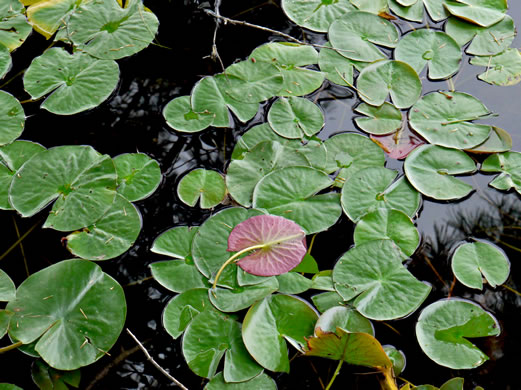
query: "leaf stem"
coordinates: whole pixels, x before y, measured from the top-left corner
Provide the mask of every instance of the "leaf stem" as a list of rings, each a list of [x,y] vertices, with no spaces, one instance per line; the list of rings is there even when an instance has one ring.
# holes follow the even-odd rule
[[[330,389],[339,373],[344,361],[342,358],[339,362],[333,375],[325,390],[330,390]]]
[[[0,261],[3,259],[19,244],[41,223],[41,220],[40,220],[30,228],[9,247],[0,257]]]
[[[511,292],[517,294],[515,295],[521,296],[521,293],[520,292],[505,284],[502,284],[501,286]]]
[[[18,341],[18,342],[12,344],[8,346],[0,348],[0,354],[7,352],[11,350],[16,349],[19,347],[23,345],[23,343],[22,341]]]

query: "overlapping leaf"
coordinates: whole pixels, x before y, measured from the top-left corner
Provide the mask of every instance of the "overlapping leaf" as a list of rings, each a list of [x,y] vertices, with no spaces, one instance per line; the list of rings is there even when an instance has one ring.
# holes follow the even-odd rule
[[[374,106],[364,103],[361,104],[355,108],[356,112],[366,115],[365,117],[356,117],[355,122],[361,129],[368,133],[379,135],[388,134],[396,131],[402,127],[402,115],[401,111],[391,104],[386,102],[380,106]]]
[[[204,209],[212,208],[214,207],[223,201],[226,195],[226,187],[224,179],[218,172],[204,169],[195,169],[186,174],[180,181],[177,188],[177,193],[182,202],[194,208],[199,199],[200,201],[200,207]]]
[[[521,193],[521,153],[515,152],[506,152],[489,156],[483,163],[481,167],[481,171],[488,172],[502,172],[494,180],[489,183],[489,185],[500,190],[506,191],[514,188],[519,193]]]
[[[20,136],[20,135],[24,129],[25,123],[25,114],[21,105],[17,99],[9,93],[0,90],[0,145],[5,145],[10,143]]]
[[[160,183],[161,179],[161,171],[157,161],[142,153],[128,153],[117,156],[113,159],[116,169],[118,177],[117,183],[118,187],[117,191],[131,202],[143,200],[152,194],[156,190]]]
[[[519,50],[514,48],[510,48],[497,55],[488,57],[475,57],[470,60],[472,65],[483,66],[487,67],[486,71],[478,76],[478,78],[490,84],[502,86],[508,86],[518,84],[521,80],[521,54]]]
[[[13,300],[15,297],[16,288],[13,282],[6,272],[0,269],[0,302],[7,302]]]
[[[297,24],[308,29],[320,32],[327,32],[329,27],[332,22],[348,12],[355,10],[355,7],[351,4],[349,0],[341,0],[337,1],[329,0],[282,0],[282,7],[288,18]]]
[[[277,386],[274,380],[267,374],[263,373],[247,381],[243,382],[234,383],[225,381],[222,373],[218,373],[208,382],[204,388],[204,390],[248,390],[252,389],[261,390],[277,390]]]
[[[324,125],[324,115],[319,106],[307,99],[296,97],[290,97],[288,98],[279,98],[271,107],[268,113],[268,121],[273,130],[280,135],[287,138],[301,138],[305,136],[311,137],[320,131]]]
[[[444,0],[444,5],[449,12],[453,15],[481,26],[487,27],[492,25],[503,19],[508,8],[507,0]]]
[[[24,14],[25,9],[19,0],[4,0],[0,5],[0,45],[7,47],[10,52],[22,45],[32,30],[31,26],[28,22]]]

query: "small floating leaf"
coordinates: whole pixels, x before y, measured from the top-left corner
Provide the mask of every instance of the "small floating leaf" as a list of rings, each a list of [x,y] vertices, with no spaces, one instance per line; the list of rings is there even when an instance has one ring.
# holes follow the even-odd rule
[[[265,278],[263,282],[257,284],[231,289],[223,288],[219,288],[208,290],[208,295],[211,302],[219,311],[233,313],[248,308],[253,304],[274,292],[279,288],[279,284],[276,278]]]
[[[200,208],[207,209],[214,207],[223,201],[226,195],[226,186],[223,177],[216,171],[201,169],[195,169],[186,174],[180,181],[177,188],[177,193],[181,201],[189,206],[194,207],[200,198]]]
[[[437,22],[445,19],[450,16],[449,12],[447,10],[444,5],[445,0],[423,0],[426,9],[432,19]]]
[[[32,27],[28,22],[24,14],[26,10],[19,0],[3,0],[0,5],[0,45],[7,47],[11,51],[21,46],[32,31]]]
[[[490,84],[502,86],[509,86],[517,84],[521,81],[521,52],[517,49],[512,48],[506,50],[500,54],[489,57],[475,57],[470,60],[471,65],[483,66],[488,67],[486,71],[478,76],[478,78]]]
[[[9,51],[7,47],[0,43],[0,79],[2,79],[11,67],[11,57]]]
[[[404,353],[393,346],[389,345],[383,347],[386,354],[387,354],[393,365],[393,372],[395,376],[399,376],[403,371],[405,367],[406,363],[406,359]]]
[[[289,272],[282,274],[278,275],[276,278],[279,284],[278,292],[285,294],[299,294],[304,292],[310,289],[312,285],[312,280],[307,278],[300,274],[296,272]]]
[[[308,273],[315,274],[319,272],[318,265],[315,259],[308,253],[307,252],[302,261],[297,267],[292,270],[293,272],[304,273]]]
[[[416,1],[413,5],[407,6],[401,5],[399,1],[395,0],[388,0],[389,4],[390,10],[399,17],[408,20],[416,22],[422,22],[424,17],[424,6],[421,0]]]
[[[13,282],[6,272],[0,269],[0,302],[7,302],[13,300],[15,297],[16,288]]]
[[[387,0],[349,0],[359,11],[363,11],[372,13],[378,15],[389,12]]]
[[[356,112],[366,115],[366,117],[356,117],[355,122],[361,129],[368,133],[379,135],[393,133],[402,127],[402,115],[401,111],[391,104],[387,102],[380,106],[374,106],[364,103],[361,104],[355,108]]]
[[[174,258],[186,260],[191,256],[191,247],[194,236],[198,229],[198,227],[179,226],[169,229],[154,240],[151,250],[151,252],[170,256]]]
[[[311,137],[320,131],[324,125],[324,115],[319,106],[307,99],[295,97],[279,98],[271,107],[268,113],[268,122],[275,132],[284,137],[289,138],[301,138],[305,136]]]
[[[374,336],[374,331],[373,326],[369,320],[352,308],[341,306],[337,306],[327,310],[320,316],[315,325],[315,331],[319,328],[324,332],[335,332],[338,327],[348,332],[362,332]]]
[[[282,8],[288,17],[290,19],[298,25],[311,30],[321,32],[327,32],[329,27],[332,22],[347,13],[355,10],[354,6],[347,0],[340,0],[336,1],[328,0],[282,0]]]
[[[191,105],[190,96],[180,96],[170,101],[163,109],[163,115],[169,126],[178,131],[186,132],[190,133],[202,131],[212,124],[214,120],[214,114],[207,112],[195,112]]]
[[[426,142],[410,129],[407,121],[403,121],[400,129],[392,134],[379,136],[375,135],[370,136],[371,140],[381,147],[390,158],[399,159],[404,159],[415,149]]]
[[[513,188],[519,193],[521,193],[521,153],[515,152],[504,152],[506,153],[495,154],[488,157],[483,163],[481,167],[481,171],[486,172],[501,172],[501,174],[488,184],[497,189],[507,191]]]
[[[0,145],[5,145],[10,143],[17,139],[24,130],[25,122],[25,114],[21,105],[17,99],[9,93],[0,90]]]
[[[39,359],[34,362],[31,368],[31,375],[33,382],[37,385],[39,389],[45,390],[56,389],[68,390],[69,389],[68,385],[78,389],[81,378],[81,372],[79,369],[70,371],[56,370],[46,364],[43,360]]]
[[[161,171],[157,161],[142,153],[128,153],[117,156],[113,159],[116,169],[118,177],[118,192],[131,202],[139,201],[148,197],[156,190],[160,183],[161,179]]]
[[[498,153],[510,151],[512,147],[512,138],[508,132],[503,129],[493,126],[492,131],[488,139],[483,143],[471,149],[466,151],[479,154],[482,153]]]
[[[486,27],[493,25],[503,19],[508,8],[507,0],[445,0],[444,5],[449,12],[453,15],[481,26]]]
[[[207,279],[195,266],[192,260],[182,260],[161,261],[150,264],[151,272],[155,280],[164,287],[172,291],[179,293],[196,288],[206,288],[210,286]]]
[[[320,50],[318,61],[320,69],[325,73],[328,80],[336,84],[346,86],[353,85],[353,69],[356,64],[361,64],[343,56],[331,48],[331,44],[329,42],[324,46],[328,47]]]
[[[500,335],[499,324],[495,318],[476,304],[466,301],[455,299],[437,301],[424,309],[420,315],[416,327],[416,335],[421,348],[437,364],[454,369],[469,369],[478,367],[489,358],[467,339],[472,338]]]
[[[27,17],[34,29],[48,39],[53,36],[55,32],[59,29],[76,9],[79,4],[85,2],[85,0],[47,0],[45,1],[32,1],[27,10]]]
[[[208,382],[204,388],[204,390],[249,390],[253,389],[258,390],[278,390],[275,381],[271,377],[264,373],[261,374],[247,381],[235,383],[231,382],[225,382],[224,378],[222,373],[218,373]]]
[[[322,313],[331,308],[341,305],[344,301],[342,297],[335,291],[330,291],[322,293],[312,296],[311,298],[316,308]]]

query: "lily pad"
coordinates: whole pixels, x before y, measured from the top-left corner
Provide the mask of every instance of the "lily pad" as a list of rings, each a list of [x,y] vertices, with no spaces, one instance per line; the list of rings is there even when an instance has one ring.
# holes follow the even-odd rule
[[[271,107],[268,113],[268,121],[273,130],[280,135],[287,138],[301,138],[305,136],[312,136],[320,131],[324,125],[324,115],[319,106],[307,99],[295,97],[279,98]]]
[[[501,174],[488,184],[497,189],[507,191],[513,188],[519,193],[521,194],[521,153],[515,152],[506,152],[489,156],[483,163],[481,167],[481,171],[486,172],[501,172]]]
[[[411,313],[419,307],[431,290],[430,286],[417,280],[402,264],[405,257],[399,248],[389,240],[381,240],[368,242],[354,247],[344,254],[334,267],[333,274],[333,280],[337,285],[354,290],[357,295],[352,304],[366,318],[377,320],[388,320],[403,317]]]
[[[512,138],[508,132],[503,129],[493,126],[492,131],[488,139],[483,143],[467,151],[478,154],[483,153],[498,153],[510,151],[512,147]]]
[[[456,73],[459,69],[460,64],[462,60],[462,55],[459,44],[449,35],[443,32],[430,29],[420,29],[409,33],[402,38],[396,48],[394,54],[395,59],[410,64],[418,74],[428,65],[428,77],[435,80],[448,78]]]
[[[244,342],[248,351],[259,364],[265,368],[277,372],[289,372],[289,362],[286,341],[300,349],[306,342],[305,338],[313,334],[314,325],[318,317],[315,311],[306,302],[288,295],[271,295],[254,304],[248,311],[244,319],[242,333]]]
[[[378,16],[371,13],[359,11],[351,12],[336,20],[331,24],[328,35],[332,46],[336,50],[342,55],[352,60],[367,62],[371,62],[387,58],[383,52],[378,49],[376,45],[393,48],[398,44],[399,38],[399,34],[397,28],[390,22]]]
[[[498,22],[503,19],[508,8],[507,0],[445,0],[444,5],[450,14],[484,27],[490,26]]]
[[[363,11],[372,13],[378,15],[388,13],[389,9],[387,0],[349,0],[359,11]]]
[[[318,62],[320,69],[325,73],[328,80],[336,84],[346,86],[353,86],[353,78],[354,68],[360,71],[367,65],[367,63],[351,60],[340,54],[332,48],[331,44],[327,41],[325,47],[321,48],[319,55]]]
[[[156,16],[138,0],[129,0],[124,9],[114,0],[85,1],[71,16],[67,25],[67,37],[84,51],[96,58],[114,60],[132,55],[149,46],[155,37],[159,22]]]
[[[320,328],[321,332],[335,332],[339,328],[340,328],[347,332],[360,332],[369,334],[374,336],[374,329],[372,324],[368,319],[364,317],[354,309],[342,306],[337,306],[327,310],[320,316],[315,325],[315,331]]]
[[[59,370],[55,370],[40,359],[34,362],[31,368],[31,375],[33,382],[37,385],[39,389],[46,390],[57,389],[67,390],[69,389],[68,385],[78,389],[81,378],[81,372],[79,369],[70,371]]]
[[[292,270],[293,272],[300,273],[308,273],[315,274],[319,272],[318,265],[315,259],[311,255],[308,249],[308,252],[304,257],[299,265]]]
[[[312,288],[314,289],[326,291],[335,291],[335,290],[332,278],[332,270],[323,270],[314,275],[312,279]]]
[[[142,223],[140,214],[136,208],[125,198],[118,194],[115,199],[110,209],[97,221],[92,225],[81,230],[70,234],[66,237],[67,243],[67,247],[72,254],[79,257],[90,260],[107,260],[118,256],[124,253],[133,245],[141,230]]]
[[[364,103],[361,104],[355,108],[356,112],[366,115],[366,117],[356,117],[355,122],[361,129],[368,133],[379,135],[393,133],[402,127],[402,115],[401,111],[391,104],[387,102],[380,106],[374,106]]]
[[[339,195],[335,193],[315,194],[331,185],[332,181],[326,173],[309,167],[287,167],[272,172],[261,179],[255,188],[253,196],[253,207],[265,209],[271,214],[282,216],[295,222],[302,227],[307,235],[325,230],[334,224],[341,215],[341,208],[339,202]]]
[[[302,275],[295,271],[296,272],[289,272],[276,276],[279,285],[278,292],[285,294],[300,294],[310,289],[312,285],[312,280]]]
[[[181,201],[189,206],[194,207],[199,199],[200,201],[200,207],[204,209],[213,208],[222,202],[226,196],[226,187],[224,179],[218,172],[204,169],[195,169],[186,174],[180,181],[177,188],[177,194]]]
[[[404,353],[393,346],[389,345],[383,347],[386,354],[387,354],[393,365],[393,372],[395,376],[399,376],[405,368],[406,363],[406,359]]]
[[[400,129],[393,133],[388,135],[371,135],[370,137],[372,141],[381,147],[390,158],[399,159],[404,159],[416,148],[425,143],[425,141],[412,131],[407,121],[403,121]]]
[[[416,327],[416,333],[419,344],[428,357],[440,365],[454,369],[469,369],[478,367],[489,358],[467,339],[472,338],[500,335],[499,324],[495,318],[476,304],[467,301],[455,299],[437,301],[424,309],[420,315]]]
[[[391,11],[399,17],[411,21],[418,22],[422,22],[424,17],[424,5],[421,0],[415,1],[412,5],[408,6],[401,5],[399,1],[395,0],[388,0],[389,6]]]
[[[341,201],[343,210],[352,221],[357,222],[365,215],[380,208],[393,209],[400,210],[410,217],[414,217],[420,206],[421,195],[414,189],[404,177],[401,177],[395,181],[398,172],[382,167],[371,167],[359,171],[352,176],[345,184],[342,190]]]
[[[430,143],[456,149],[469,149],[482,143],[489,137],[492,126],[474,123],[472,121],[481,119],[490,113],[483,103],[471,95],[460,92],[442,92],[429,93],[421,98],[410,110],[409,117],[411,127]]]
[[[17,289],[16,298],[8,304],[7,309],[15,313],[10,322],[17,325],[9,328],[9,336],[26,344],[36,341],[35,349],[46,362],[54,368],[62,370],[73,370],[92,363],[104,356],[116,341],[123,327],[126,314],[126,305],[123,290],[119,284],[94,263],[83,260],[65,260],[44,269],[28,277]]]
[[[404,171],[411,184],[420,192],[426,196],[440,200],[462,199],[474,190],[472,186],[452,176],[453,175],[473,173],[476,169],[476,164],[467,154],[459,150],[449,149],[434,145],[423,145],[412,152],[407,158],[404,165]]]
[[[0,43],[0,79],[2,79],[11,67],[11,57],[9,51],[7,47]]]
[[[221,358],[225,355],[223,374],[226,382],[240,382],[248,380],[260,374],[263,369],[251,357],[245,347],[241,335],[241,327],[239,323],[227,316],[212,310],[205,310],[195,317],[186,329],[182,344],[182,351],[190,369],[198,375],[207,378],[212,378],[215,374]]]
[[[169,126],[178,131],[192,133],[201,131],[205,129],[213,123],[215,115],[209,112],[195,112],[192,107],[190,99],[190,96],[180,96],[170,101],[163,109],[163,115]]]
[[[151,272],[154,279],[164,287],[172,291],[179,293],[196,288],[205,288],[210,287],[208,280],[204,275],[199,272],[191,258],[187,258],[186,260],[174,260],[157,262],[150,264]]]
[[[151,252],[166,255],[178,259],[188,260],[191,256],[191,248],[193,239],[199,227],[177,226],[166,231],[156,238],[153,243],[151,250]]]
[[[118,192],[131,202],[140,201],[150,196],[159,186],[161,179],[161,171],[157,161],[142,153],[129,153],[117,156],[113,159],[116,169],[118,177]]]
[[[9,199],[12,206],[24,217],[32,216],[43,209],[52,201],[56,200],[44,225],[62,231],[72,231],[91,225],[105,214],[111,206],[116,196],[116,171],[112,160],[109,156],[101,155],[89,146],[59,146],[38,153],[25,163],[17,172],[13,179],[10,190]]]
[[[53,36],[56,31],[66,23],[70,16],[84,0],[77,1],[75,0],[48,0],[46,1],[33,1],[27,9],[27,17],[34,29],[48,39]]]
[[[24,76],[24,87],[33,99],[38,99],[46,95],[50,94],[42,104],[41,107],[53,113],[61,115],[71,115],[97,106],[107,99],[116,88],[119,78],[119,68],[116,62],[111,60],[98,60],[82,52],[76,52],[73,56],[61,48],[51,48],[32,61]]]
[[[340,0],[336,1],[328,0],[282,0],[282,8],[290,20],[303,27],[314,31],[323,32],[327,32],[329,27],[332,22],[347,13],[355,10],[355,7],[347,0]]]
[[[17,99],[9,93],[0,90],[0,145],[5,145],[10,143],[17,139],[24,130],[25,120],[25,114],[21,105]]]
[[[248,308],[253,304],[274,292],[279,288],[279,284],[276,278],[266,278],[263,282],[254,285],[244,286],[245,287],[240,286],[233,289],[219,288],[208,290],[209,299],[215,308],[222,312],[229,312],[231,313]]]
[[[204,390],[248,390],[252,389],[259,390],[278,390],[275,381],[271,377],[264,373],[261,374],[247,381],[235,383],[231,382],[225,382],[224,378],[222,373],[218,373],[208,382],[204,388]]]
[[[0,302],[9,302],[15,298],[16,288],[13,282],[6,272],[0,269]]]
[[[477,241],[472,243],[467,243],[459,246],[454,253],[452,257],[452,269],[457,279],[463,284],[468,287],[483,290],[483,277],[487,280],[488,284],[493,288],[504,283],[508,278],[510,271],[510,263],[504,252],[490,243]]]
[[[0,45],[7,47],[10,52],[22,45],[33,29],[28,22],[24,14],[25,12],[25,7],[17,0],[4,0],[0,5]]]
[[[5,310],[0,310],[0,339],[2,339],[7,333],[9,326],[11,316],[15,313]]]
[[[445,0],[423,0],[426,9],[432,19],[436,22],[443,20],[450,16],[450,14],[444,6]]]
[[[313,303],[318,310],[318,311],[322,313],[331,308],[341,305],[344,301],[342,297],[335,291],[329,291],[322,293],[318,294],[311,297]]]
[[[509,86],[517,84],[521,81],[521,54],[518,49],[510,48],[498,55],[487,57],[473,57],[470,62],[473,65],[488,67],[486,71],[478,76],[478,78],[490,84],[502,86]]]
[[[398,108],[407,108],[413,105],[421,95],[422,85],[417,73],[411,66],[403,62],[399,61],[383,60],[385,61],[378,61],[368,66],[361,71],[357,81],[358,94],[362,100],[371,105],[376,106],[381,106],[389,94],[394,105]]]

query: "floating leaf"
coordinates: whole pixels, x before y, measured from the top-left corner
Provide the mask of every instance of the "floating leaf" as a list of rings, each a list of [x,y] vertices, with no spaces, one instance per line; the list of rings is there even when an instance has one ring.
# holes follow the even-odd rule
[[[503,129],[493,126],[492,131],[488,139],[483,143],[467,151],[478,154],[483,153],[498,153],[510,151],[512,147],[512,139],[509,133]]]
[[[381,147],[390,158],[399,159],[404,159],[415,149],[426,142],[410,129],[407,121],[404,121],[401,128],[392,134],[380,136],[372,135],[370,136],[371,140]]]
[[[497,189],[507,191],[513,188],[519,193],[521,193],[521,153],[515,152],[504,152],[506,153],[495,154],[488,157],[483,163],[481,167],[481,171],[486,172],[501,172],[501,174],[488,184]]]
[[[318,317],[314,310],[305,301],[286,295],[271,295],[254,304],[248,311],[244,319],[242,332],[245,345],[248,351],[258,363],[267,369],[277,372],[289,372],[288,350],[285,340],[297,348],[301,348],[305,343],[305,338],[313,333],[314,325]]]
[[[152,194],[156,190],[160,183],[161,179],[161,171],[158,162],[144,154],[140,153],[129,153],[117,156],[113,159],[116,169],[118,177],[118,192],[131,202],[143,200]]]
[[[403,252],[406,256],[410,257],[416,250],[419,244],[419,234],[411,219],[406,214],[401,211],[393,209],[378,209],[367,214],[357,223],[354,233],[354,239],[355,245],[359,245],[369,241],[389,239],[395,243]]]
[[[210,287],[208,280],[204,275],[200,273],[191,259],[184,260],[161,261],[150,264],[151,272],[154,279],[164,287],[172,291],[179,293],[196,288],[205,288]]]
[[[199,227],[178,226],[170,229],[163,233],[154,240],[151,250],[151,252],[170,256],[177,259],[187,260],[191,255],[191,249],[193,238]]]
[[[382,240],[368,242],[364,244],[355,246],[345,253],[335,266],[333,272],[333,279],[336,284],[354,290],[357,295],[352,304],[366,318],[377,320],[388,320],[403,317],[411,313],[419,307],[431,290],[430,286],[417,280],[402,264],[405,257],[399,248],[389,240]]]
[[[50,94],[40,106],[53,113],[61,115],[71,115],[97,106],[107,99],[116,87],[119,79],[119,68],[116,62],[111,60],[98,60],[82,52],[77,52],[72,55],[62,48],[51,48],[32,61],[24,76],[24,87],[34,100]]]
[[[163,109],[163,115],[169,126],[178,131],[186,132],[190,133],[202,131],[212,124],[214,120],[214,114],[207,112],[195,112],[192,107],[190,99],[190,96],[180,96],[170,101]]]
[[[156,16],[138,0],[129,0],[124,9],[114,0],[85,1],[77,11],[72,14],[67,25],[67,38],[84,51],[95,57],[103,59],[118,59],[132,55],[148,47],[155,37],[159,22]]]
[[[420,29],[409,33],[402,38],[396,48],[394,54],[395,59],[410,64],[418,74],[423,70],[425,66],[428,66],[428,77],[435,80],[448,78],[456,73],[459,69],[460,64],[462,60],[462,55],[459,44],[449,35],[440,31],[435,31],[431,29]]]
[[[321,332],[335,332],[339,328],[347,332],[362,332],[374,336],[374,329],[370,321],[355,310],[354,309],[342,306],[337,306],[327,310],[320,316],[315,325],[315,331],[320,328]]]
[[[365,215],[380,208],[395,209],[402,211],[411,218],[415,215],[420,205],[421,195],[402,177],[395,181],[398,172],[382,167],[371,167],[357,172],[346,182],[342,190],[341,201],[343,210],[352,221],[357,222]]]
[[[361,104],[355,108],[356,112],[366,115],[366,117],[356,117],[355,122],[361,129],[368,133],[379,135],[393,133],[402,127],[402,115],[401,111],[391,104],[387,102],[380,106],[374,106],[364,103]]]
[[[473,57],[470,62],[473,65],[488,67],[486,71],[478,76],[478,78],[490,84],[502,86],[509,86],[517,84],[521,81],[521,52],[517,49],[507,49],[507,50],[497,55],[489,57]]]
[[[225,382],[240,382],[248,380],[260,374],[262,369],[250,356],[246,350],[241,335],[241,327],[239,323],[217,311],[205,310],[195,317],[186,329],[182,344],[182,351],[190,369],[198,375],[207,378],[214,377],[221,358],[225,355],[224,367],[223,371]]]
[[[505,254],[501,250],[489,243],[477,241],[478,242],[467,243],[459,246],[454,253],[452,257],[452,269],[457,279],[463,284],[468,287],[483,290],[483,277],[487,280],[488,284],[493,288],[504,283],[508,278],[510,271],[510,263]]]
[[[79,369],[71,371],[56,370],[49,366],[43,361],[39,359],[34,362],[31,368],[31,375],[33,382],[37,385],[39,389],[44,390],[60,389],[65,390],[69,389],[68,385],[78,389],[81,378],[81,372]]]
[[[105,355],[116,341],[123,327],[126,314],[126,305],[123,290],[119,284],[94,263],[83,260],[65,260],[44,269],[28,277],[17,289],[16,298],[8,304],[7,309],[15,313],[10,322],[17,325],[9,328],[9,336],[26,344],[36,341],[35,350],[53,368],[64,370],[72,370],[92,363]]]
[[[481,26],[486,27],[493,25],[503,19],[508,8],[507,0],[445,0],[444,5],[449,12],[453,15]]]
[[[473,191],[473,186],[451,176],[466,173],[473,173],[476,169],[476,164],[467,154],[459,150],[449,149],[434,145],[423,145],[412,152],[405,161],[404,167],[404,171],[411,184],[421,193],[432,198],[440,200],[446,200],[463,198]]]
[[[469,369],[478,367],[489,358],[467,339],[472,338],[500,335],[499,324],[495,318],[476,304],[458,299],[436,301],[424,309],[420,315],[416,327],[416,335],[421,348],[428,357],[440,365],[454,369]]]
[[[410,110],[409,117],[411,127],[430,143],[456,149],[469,149],[482,143],[488,138],[491,131],[491,126],[470,122],[481,119],[490,113],[486,107],[477,99],[469,94],[458,92],[433,92],[422,97]]]
[[[331,44],[329,42],[320,50],[318,62],[321,71],[325,72],[327,80],[339,85],[348,86],[353,85],[353,69],[355,66],[359,66],[359,62],[351,60],[343,56],[331,48]]]
[[[330,0],[282,0],[282,8],[290,20],[303,27],[314,31],[323,32],[327,32],[331,23],[343,15],[355,9],[348,0],[340,0],[336,1]]]
[[[233,313],[248,308],[253,304],[274,292],[279,288],[279,284],[276,278],[266,278],[263,282],[256,284],[242,287],[242,286],[232,289],[218,288],[209,290],[208,294],[211,302],[219,311]]]
[[[3,0],[0,6],[0,45],[7,47],[10,52],[22,45],[33,29],[24,15],[25,9],[19,0]]]
[[[181,201],[189,206],[194,207],[200,198],[200,207],[204,209],[213,208],[223,201],[226,195],[226,186],[223,178],[218,172],[204,169],[195,169],[186,174],[180,181],[177,188],[177,194]]]
[[[363,11],[372,13],[378,15],[388,13],[389,10],[387,0],[349,0],[359,11]]]
[[[204,388],[204,390],[248,390],[252,389],[259,390],[277,390],[277,387],[275,381],[265,373],[261,373],[261,374],[247,381],[235,383],[231,382],[225,382],[224,378],[222,373],[218,373],[208,382]]]
[[[4,45],[0,43],[0,79],[2,79],[11,67],[11,57],[8,48],[4,46]]]
[[[23,389],[15,385],[6,383],[0,383],[0,390],[23,390]]]
[[[406,359],[404,354],[402,351],[398,350],[393,346],[387,345],[389,346],[382,346],[386,354],[387,354],[393,365],[393,372],[395,376],[399,376],[403,371],[405,367],[406,363]]]
[[[312,287],[314,289],[322,290],[327,291],[335,291],[332,278],[332,270],[323,270],[313,276],[312,281],[313,282]]]
[[[450,15],[444,5],[446,0],[423,0],[426,9],[432,19],[436,22],[446,19]]]
[[[389,94],[394,104],[398,108],[407,108],[413,105],[417,101],[421,94],[422,86],[421,82],[415,70],[409,65],[400,61],[395,61],[385,60],[383,61],[378,61],[368,66],[361,71],[357,81],[358,94],[362,100],[371,105],[376,106],[381,106]]]
[[[85,0],[49,0],[45,1],[30,2],[31,4],[27,10],[27,17],[34,29],[48,39],[59,29],[76,9],[79,4],[85,2]]]
[[[366,12],[357,11],[351,12],[336,20],[331,24],[328,35],[333,48],[337,50],[340,54],[352,60],[367,62],[371,62],[387,58],[383,52],[378,49],[375,45],[393,48],[397,45],[399,39],[399,35],[395,26],[388,21],[376,15]]]
[[[300,274],[296,272],[289,272],[282,274],[278,275],[276,278],[279,284],[278,292],[285,294],[299,294],[304,292],[310,289],[312,285],[312,280],[307,278]]]
[[[318,265],[315,259],[308,253],[306,253],[306,254],[299,265],[292,270],[293,272],[304,273],[308,273],[315,274],[319,272]]]
[[[282,216],[295,222],[302,227],[307,235],[325,230],[334,224],[341,215],[341,208],[338,201],[339,197],[337,193],[316,194],[332,184],[332,180],[324,172],[308,167],[287,167],[272,172],[261,179],[255,188],[253,196],[253,207],[265,209],[271,214]]]
[[[8,144],[12,142],[20,136],[24,128],[25,122],[25,114],[21,105],[17,99],[9,93],[0,90],[0,146]]]
[[[13,282],[6,272],[0,269],[0,302],[7,302],[13,300],[15,297],[16,288]]]
[[[2,339],[7,333],[9,326],[11,316],[15,313],[5,310],[0,310],[0,339]]]
[[[422,22],[424,17],[424,6],[421,0],[416,1],[412,5],[408,6],[401,5],[399,1],[395,0],[388,0],[389,6],[391,11],[399,17],[408,20],[416,22]]]
[[[232,160],[243,160],[247,152],[249,152],[257,145],[262,142],[269,141],[275,141],[283,145],[287,145],[293,147],[298,147],[301,145],[301,141],[296,139],[292,140],[282,137],[273,131],[269,123],[263,123],[252,127],[237,140],[235,147],[231,156]]]
[[[312,296],[311,298],[316,308],[322,313],[331,308],[341,305],[344,301],[342,297],[335,291],[330,291],[322,293]]]
[[[319,106],[307,99],[295,97],[279,98],[271,107],[268,113],[268,122],[275,132],[284,137],[289,138],[301,138],[305,136],[310,137],[319,132],[324,125],[324,116]]]

